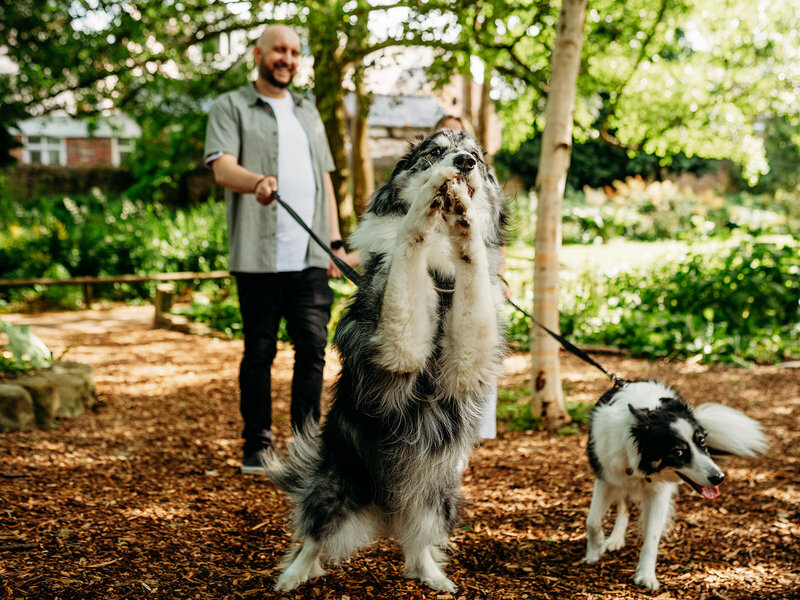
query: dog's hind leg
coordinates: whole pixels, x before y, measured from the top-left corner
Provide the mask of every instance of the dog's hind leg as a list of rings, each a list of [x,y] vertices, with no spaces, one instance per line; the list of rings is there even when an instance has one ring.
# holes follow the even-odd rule
[[[598,477],[595,481],[594,489],[589,511],[586,522],[587,532],[587,551],[583,562],[590,564],[596,562],[602,555],[604,551],[604,536],[602,524],[604,517],[613,502],[614,495],[610,485]]]
[[[433,507],[427,507],[421,510],[417,509],[411,512],[405,512],[395,518],[394,525],[395,533],[403,548],[405,556],[405,577],[417,579],[435,590],[452,593],[456,590],[455,584],[446,576],[441,567],[445,558],[441,548],[448,540],[441,517]]]
[[[285,568],[277,580],[275,587],[275,591],[291,591],[310,578],[326,574],[320,563],[321,545],[307,537],[301,545],[285,558]]]
[[[643,522],[643,543],[636,571],[633,578],[635,583],[654,591],[658,589],[659,585],[655,570],[659,543],[670,516],[672,496],[677,487],[677,484],[664,484],[661,488],[648,494],[644,499],[642,516]]]
[[[618,550],[625,545],[625,540],[626,532],[629,520],[629,513],[625,496],[621,496],[617,501],[617,516],[611,533],[606,540],[603,546],[603,552]]]

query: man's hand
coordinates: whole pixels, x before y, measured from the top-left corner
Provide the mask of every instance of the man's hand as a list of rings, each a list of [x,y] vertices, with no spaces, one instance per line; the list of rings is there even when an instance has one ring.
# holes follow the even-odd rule
[[[335,263],[331,260],[327,271],[329,279],[337,279],[343,275],[342,271],[337,267]],[[340,248],[332,251],[339,259],[345,260],[347,254],[344,248]]]
[[[278,188],[278,182],[276,176],[263,176],[258,182],[255,187],[254,192],[256,200],[261,204],[266,206],[272,203],[275,199],[274,192],[276,192]]]

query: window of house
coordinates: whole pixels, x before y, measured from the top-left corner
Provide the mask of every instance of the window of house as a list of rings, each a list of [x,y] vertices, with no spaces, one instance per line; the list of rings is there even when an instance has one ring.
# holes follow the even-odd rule
[[[135,139],[131,138],[118,138],[117,143],[117,147],[119,159],[119,165],[124,166],[129,164],[135,148]]]
[[[64,163],[63,158],[63,140],[59,138],[50,136],[28,136],[24,144],[24,149],[27,153],[29,163],[43,164],[48,165],[59,165]]]

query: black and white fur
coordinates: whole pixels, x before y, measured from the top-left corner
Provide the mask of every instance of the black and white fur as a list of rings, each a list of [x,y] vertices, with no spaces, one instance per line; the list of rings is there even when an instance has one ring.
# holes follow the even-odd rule
[[[504,237],[505,199],[474,138],[462,131],[441,130],[417,145],[396,166],[389,182],[377,191],[352,240],[362,251],[363,279],[334,336],[343,363],[329,413],[319,433],[313,427],[299,435],[291,447],[288,463],[275,456],[267,468],[274,483],[288,494],[293,503],[292,519],[297,547],[287,555],[275,589],[287,592],[309,579],[324,574],[322,561],[344,559],[383,533],[394,535],[404,548],[406,576],[419,579],[434,589],[451,592],[456,588],[442,570],[444,551],[456,520],[460,478],[459,462],[473,449],[487,392],[500,375],[504,348],[498,309],[503,301],[497,274]]]
[[[673,495],[683,480],[707,499],[717,498],[724,475],[711,455],[732,454],[751,457],[767,450],[767,439],[758,423],[738,411],[720,404],[706,403],[692,409],[674,389],[653,381],[627,382],[608,391],[599,399],[592,412],[588,446],[589,461],[596,475],[594,490],[587,520],[587,542],[586,563],[594,563],[607,551],[617,550],[625,544],[629,502],[641,504],[643,543],[633,582],[653,590],[659,587],[655,569],[659,542],[671,516]],[[605,540],[601,521],[612,505],[617,503],[617,516],[611,534]]]

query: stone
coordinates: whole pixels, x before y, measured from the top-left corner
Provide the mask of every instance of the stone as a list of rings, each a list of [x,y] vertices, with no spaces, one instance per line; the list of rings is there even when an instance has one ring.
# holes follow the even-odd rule
[[[48,428],[55,420],[59,411],[61,401],[59,389],[53,381],[43,374],[34,374],[13,379],[13,383],[26,389],[33,399],[37,426],[41,428]]]
[[[5,394],[0,394],[0,430],[16,430],[36,426],[47,429],[59,417],[73,418],[82,414],[95,403],[95,383],[91,366],[85,364],[66,361],[60,361],[53,364],[51,368],[5,381],[3,385],[8,388]],[[25,406],[30,408],[30,416],[23,416]],[[21,394],[19,390],[31,401],[26,404],[25,396]]]
[[[95,397],[95,383],[91,366],[85,364],[67,361],[60,361],[53,364],[48,372],[55,380],[60,387],[62,395],[62,405],[57,416],[75,417],[94,405]]]
[[[23,387],[15,384],[0,383],[0,431],[9,431],[28,430],[36,427],[36,420],[34,404],[31,394]]]

